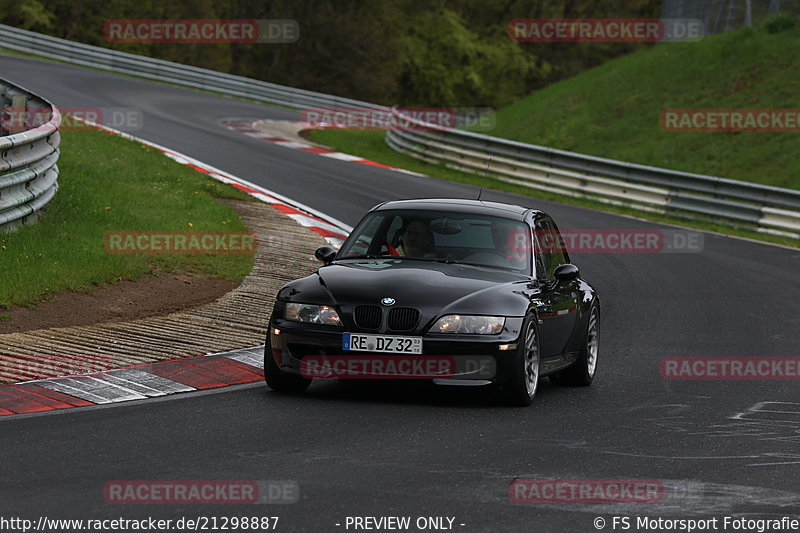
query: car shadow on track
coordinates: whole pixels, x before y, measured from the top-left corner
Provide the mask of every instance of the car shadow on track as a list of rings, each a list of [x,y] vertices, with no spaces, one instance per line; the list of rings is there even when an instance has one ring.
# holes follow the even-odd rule
[[[382,380],[316,380],[306,393],[294,396],[314,400],[353,402],[366,402],[378,404],[417,405],[448,407],[486,408],[509,407],[499,392],[479,387],[469,387],[438,385],[425,381],[407,381],[403,382]],[[542,379],[539,383],[537,394],[532,407],[554,393],[556,389],[564,389],[551,385],[548,379]],[[280,394],[266,389],[268,396]]]

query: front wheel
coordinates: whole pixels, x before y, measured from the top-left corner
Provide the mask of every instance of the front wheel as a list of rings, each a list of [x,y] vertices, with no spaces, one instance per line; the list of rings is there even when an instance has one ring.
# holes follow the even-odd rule
[[[503,391],[507,402],[511,405],[524,407],[531,404],[538,388],[538,384],[540,369],[540,346],[538,330],[535,317],[529,317],[523,327],[513,365],[513,375]]]
[[[266,383],[273,391],[284,393],[302,393],[306,391],[310,385],[312,380],[298,375],[294,375],[285,373],[280,369],[273,356],[269,333],[265,341],[264,360],[264,375]]]
[[[597,360],[599,352],[599,311],[597,305],[593,305],[590,311],[587,326],[585,337],[578,357],[574,364],[550,379],[558,385],[584,386],[589,386],[593,382],[597,366]]]

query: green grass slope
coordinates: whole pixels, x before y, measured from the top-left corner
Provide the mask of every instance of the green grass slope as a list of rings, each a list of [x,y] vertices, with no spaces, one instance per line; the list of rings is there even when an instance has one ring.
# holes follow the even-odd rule
[[[59,291],[70,290],[85,292],[120,279],[134,279],[158,271],[188,273],[200,277],[242,280],[252,268],[253,256],[237,254],[116,254],[105,251],[104,236],[107,231],[187,231],[246,231],[246,227],[233,209],[215,200],[219,198],[250,199],[244,193],[175,162],[153,149],[101,131],[85,129],[77,131],[62,131],[59,183],[61,187],[37,223],[13,233],[0,233],[0,310],[15,305],[33,305]]]
[[[800,132],[669,132],[661,130],[660,117],[662,110],[682,108],[800,109],[800,25],[795,18],[781,16],[755,28],[747,28],[707,37],[699,42],[660,44],[611,61],[574,77],[547,87],[497,112],[497,129],[486,133],[511,139],[621,160],[790,188],[800,188]]]

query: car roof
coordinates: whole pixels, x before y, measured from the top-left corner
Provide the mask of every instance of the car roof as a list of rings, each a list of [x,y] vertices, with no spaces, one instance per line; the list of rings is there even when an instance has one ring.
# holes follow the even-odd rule
[[[375,207],[372,211],[378,211],[398,209],[412,209],[436,211],[445,209],[451,211],[480,214],[519,220],[523,220],[527,214],[531,213],[535,216],[543,213],[538,210],[517,205],[479,200],[451,198],[420,198],[385,202]]]

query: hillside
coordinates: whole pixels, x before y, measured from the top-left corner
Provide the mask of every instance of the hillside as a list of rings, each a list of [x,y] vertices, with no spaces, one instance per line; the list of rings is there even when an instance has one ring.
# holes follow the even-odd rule
[[[556,83],[498,111],[496,129],[487,133],[516,140],[622,160],[792,188],[800,188],[800,129],[793,132],[668,132],[661,129],[660,117],[663,109],[698,108],[732,109],[800,108],[800,24],[793,18],[782,16],[755,28],[748,28],[708,37],[699,42],[662,44],[618,58],[569,79]]]

